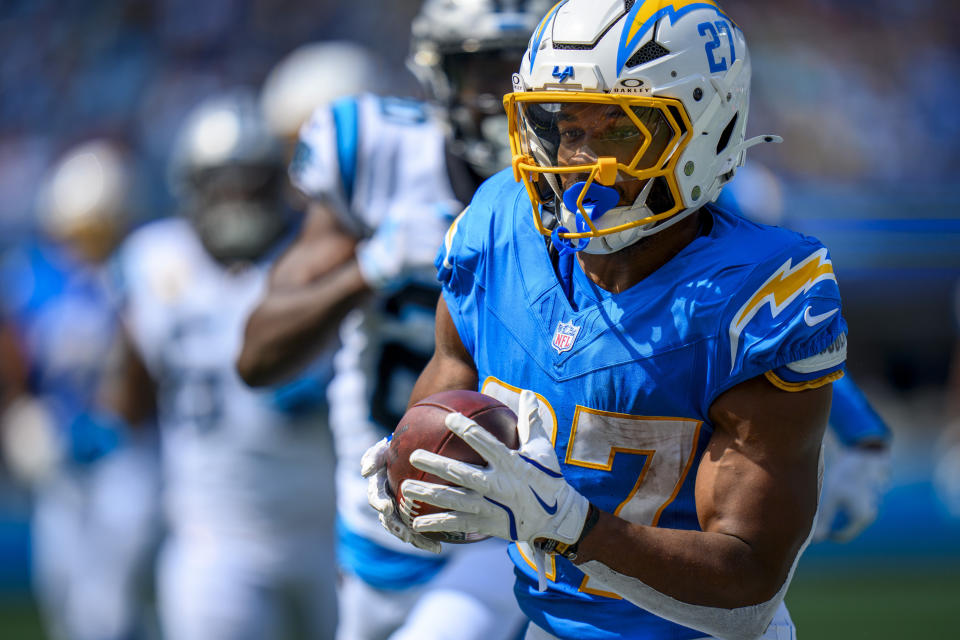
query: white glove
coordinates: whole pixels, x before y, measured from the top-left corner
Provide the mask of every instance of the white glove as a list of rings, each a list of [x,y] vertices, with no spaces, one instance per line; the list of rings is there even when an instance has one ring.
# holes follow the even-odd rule
[[[386,459],[390,444],[390,437],[385,437],[368,449],[361,458],[361,475],[368,479],[368,501],[371,506],[378,511],[381,524],[391,533],[402,541],[412,544],[418,548],[435,553],[441,553],[441,547],[440,543],[414,532],[403,522],[397,513],[394,501],[387,489],[387,482]]]
[[[487,461],[488,466],[482,467],[447,458],[424,450],[415,450],[410,457],[412,466],[459,485],[454,487],[407,479],[403,484],[404,496],[452,511],[418,516],[413,521],[413,530],[419,532],[438,531],[476,533],[530,543],[536,550],[535,540],[546,539],[573,545],[579,538],[588,515],[589,501],[564,480],[554,449],[539,416],[536,396],[531,391],[522,391],[520,395],[518,429],[521,448],[516,451],[510,449],[473,421],[458,413],[447,415],[446,425],[454,433],[462,438]]]
[[[816,528],[813,541],[829,539],[838,542],[846,542],[853,539],[876,519],[879,503],[888,483],[890,458],[889,450],[876,450],[853,447],[842,447],[833,461],[826,468]]]
[[[14,478],[27,485],[32,485],[47,479],[63,460],[65,446],[50,410],[43,402],[27,395],[22,395],[12,402],[0,418],[0,451]]]
[[[425,278],[431,281],[435,278],[434,262],[451,220],[445,206],[425,207],[421,205],[409,206],[399,206],[382,221],[371,237],[358,243],[356,254],[362,277],[373,290],[401,288],[406,281]]]

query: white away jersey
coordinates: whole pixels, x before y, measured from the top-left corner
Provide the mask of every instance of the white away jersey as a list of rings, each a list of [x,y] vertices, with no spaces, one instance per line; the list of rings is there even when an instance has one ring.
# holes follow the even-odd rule
[[[127,330],[158,387],[158,419],[161,432],[168,512],[174,527],[254,536],[292,533],[317,525],[329,516],[329,499],[317,494],[330,491],[322,480],[323,447],[322,420],[313,412],[294,417],[281,408],[276,390],[254,391],[245,385],[234,370],[247,317],[259,299],[266,281],[263,266],[251,266],[233,273],[209,257],[187,220],[175,218],[154,222],[135,232],[123,245],[117,257],[119,291]]]
[[[358,237],[368,237],[389,216],[413,216],[422,220],[422,233],[434,236],[438,249],[449,223],[462,207],[453,194],[445,159],[445,136],[441,125],[427,105],[409,100],[365,95],[341,100],[318,110],[301,131],[300,145],[289,170],[294,184],[313,200],[325,202]],[[377,297],[345,318],[341,331],[342,346],[335,359],[335,377],[329,388],[330,419],[337,452],[337,508],[340,517],[350,529],[386,547],[407,552],[416,551],[384,531],[366,498],[366,482],[358,473],[360,458],[365,450],[392,430],[403,414],[415,380],[433,352],[434,340],[433,318],[440,287],[430,273],[430,279],[409,283],[404,289]]]

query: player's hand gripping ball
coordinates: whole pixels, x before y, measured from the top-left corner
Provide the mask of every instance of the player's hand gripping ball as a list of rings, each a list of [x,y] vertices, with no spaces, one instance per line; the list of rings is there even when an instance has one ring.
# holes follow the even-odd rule
[[[417,469],[410,464],[409,457],[414,450],[421,449],[482,467],[488,463],[477,452],[445,425],[447,414],[460,413],[476,422],[508,447],[517,450],[519,445],[516,416],[510,408],[493,398],[473,391],[453,390],[434,394],[413,405],[405,414],[395,429],[386,457],[388,488],[395,501],[400,518],[409,528],[414,517],[444,510],[430,505],[405,498],[402,491],[403,480],[413,479],[447,485],[451,483],[432,474]],[[485,539],[485,535],[454,532],[432,532],[423,534],[432,540],[451,543],[467,543]]]

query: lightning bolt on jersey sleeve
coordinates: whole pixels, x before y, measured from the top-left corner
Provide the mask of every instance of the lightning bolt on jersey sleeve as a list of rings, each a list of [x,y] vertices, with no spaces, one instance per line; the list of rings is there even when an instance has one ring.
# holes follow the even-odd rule
[[[787,231],[768,239],[774,250],[739,283],[724,313],[723,322],[730,339],[717,342],[722,356],[714,373],[715,397],[725,390],[752,377],[764,374],[775,385],[789,392],[815,388],[841,377],[846,355],[846,324],[842,316],[839,289],[828,251],[817,241]],[[756,252],[744,245],[745,255]],[[729,367],[718,366],[725,360]]]

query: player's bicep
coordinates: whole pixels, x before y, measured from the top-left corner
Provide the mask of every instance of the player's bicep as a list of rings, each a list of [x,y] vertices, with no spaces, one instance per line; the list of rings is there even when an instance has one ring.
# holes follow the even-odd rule
[[[270,272],[270,287],[273,291],[300,287],[315,281],[332,272],[353,258],[355,253],[357,238],[344,230],[336,215],[327,204],[320,202],[311,202],[307,212],[307,218],[298,236],[291,246],[278,259]]]
[[[710,408],[710,419],[715,429],[698,471],[696,490],[698,516],[703,530],[734,536],[746,542],[756,554],[763,566],[780,580],[784,580],[796,555],[810,531],[817,506],[819,483],[820,450],[831,402],[831,385],[794,393],[782,391],[761,377],[741,383],[718,397]]]
[[[459,333],[442,295],[437,303],[435,331],[436,346],[432,357],[418,379],[410,399],[410,405],[428,396],[443,390],[460,389],[477,390],[478,382],[478,373],[473,359],[461,340]]]

